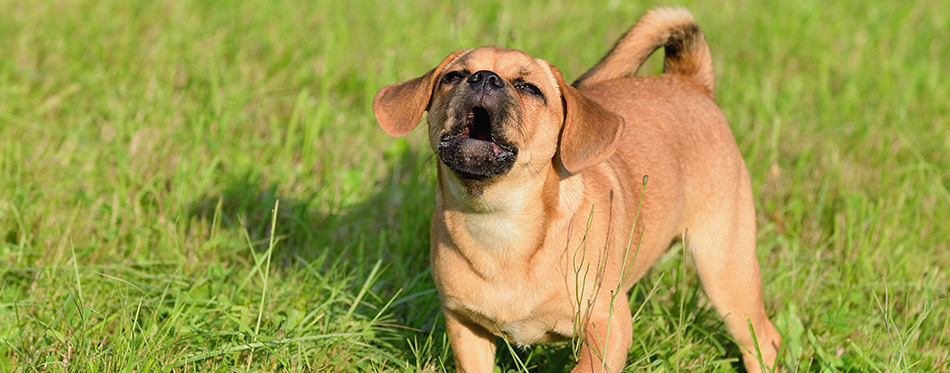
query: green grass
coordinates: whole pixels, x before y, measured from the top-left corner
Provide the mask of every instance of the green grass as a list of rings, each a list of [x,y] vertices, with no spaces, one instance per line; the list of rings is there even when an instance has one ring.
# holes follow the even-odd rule
[[[0,371],[64,371],[303,371],[454,370],[427,261],[435,162],[420,130],[405,139],[390,139],[376,126],[369,105],[378,87],[421,75],[454,49],[494,44],[523,49],[560,67],[570,80],[596,61],[640,14],[659,2],[542,2],[492,3],[293,1],[0,1]],[[718,101],[729,119],[750,171],[755,190],[766,307],[786,337],[786,371],[950,371],[950,190],[950,5],[943,0],[910,2],[687,2],[707,35],[715,59]],[[739,353],[701,291],[694,271],[676,249],[633,289],[634,337],[627,370],[737,370]],[[529,368],[556,372],[572,362],[569,343],[513,351],[499,346],[499,369]],[[645,71],[657,74],[661,65],[653,58]]]

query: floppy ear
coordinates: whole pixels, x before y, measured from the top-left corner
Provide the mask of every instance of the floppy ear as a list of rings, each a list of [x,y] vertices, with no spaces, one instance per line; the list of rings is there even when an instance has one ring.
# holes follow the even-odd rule
[[[624,119],[617,114],[606,109],[599,104],[589,99],[575,88],[565,83],[559,71],[552,66],[552,71],[558,83],[564,107],[564,121],[560,136],[558,152],[563,167],[571,174],[576,174],[605,160],[616,151],[624,126]]]
[[[436,80],[441,73],[444,67],[461,55],[466,50],[459,50],[452,53],[441,62],[439,66],[422,76],[402,83],[387,85],[380,89],[374,98],[372,107],[376,118],[380,126],[391,136],[398,137],[406,135],[416,127],[424,112],[428,109],[434,86]]]

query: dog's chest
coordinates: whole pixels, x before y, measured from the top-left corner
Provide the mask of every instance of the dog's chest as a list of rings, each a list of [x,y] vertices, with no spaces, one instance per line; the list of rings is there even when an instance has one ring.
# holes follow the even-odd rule
[[[485,285],[478,289],[471,289],[464,293],[444,294],[444,305],[455,312],[463,315],[496,335],[504,338],[510,343],[521,346],[562,340],[571,335],[573,331],[573,317],[568,313],[563,313],[556,307],[552,307],[545,298],[547,291],[530,287],[524,283],[523,284]]]

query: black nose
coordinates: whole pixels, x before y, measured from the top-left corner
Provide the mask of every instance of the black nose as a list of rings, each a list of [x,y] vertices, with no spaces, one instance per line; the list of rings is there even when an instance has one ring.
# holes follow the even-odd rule
[[[475,89],[483,88],[491,90],[504,87],[505,83],[503,79],[492,71],[485,70],[481,70],[469,76],[467,80],[471,87]]]

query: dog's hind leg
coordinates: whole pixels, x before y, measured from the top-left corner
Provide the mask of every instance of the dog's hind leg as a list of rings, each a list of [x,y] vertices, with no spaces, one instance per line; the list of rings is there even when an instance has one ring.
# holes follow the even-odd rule
[[[702,209],[703,215],[690,223],[685,239],[685,244],[693,257],[705,292],[718,313],[724,317],[727,329],[742,350],[743,362],[748,372],[768,371],[774,371],[778,351],[781,341],[781,337],[765,313],[762,297],[762,282],[755,247],[755,216],[748,176],[742,171],[741,185],[736,192],[723,199],[707,201],[710,205]],[[758,349],[749,330],[750,322],[754,331]]]

